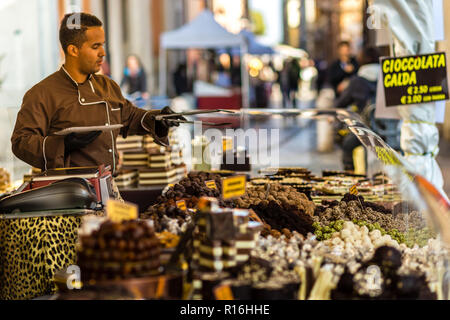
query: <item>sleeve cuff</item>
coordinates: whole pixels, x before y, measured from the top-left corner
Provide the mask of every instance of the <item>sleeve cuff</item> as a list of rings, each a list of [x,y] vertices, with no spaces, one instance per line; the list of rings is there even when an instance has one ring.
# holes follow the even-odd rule
[[[48,136],[44,138],[42,150],[43,151],[44,169],[45,170],[56,168],[61,168],[65,166],[64,155],[65,150],[64,145],[64,137],[56,136]]]
[[[144,129],[152,135],[156,143],[162,146],[169,146],[169,141],[168,137],[169,129],[163,125],[160,121],[156,121],[153,116],[161,113],[159,110],[153,110],[145,113],[141,120],[141,124]]]

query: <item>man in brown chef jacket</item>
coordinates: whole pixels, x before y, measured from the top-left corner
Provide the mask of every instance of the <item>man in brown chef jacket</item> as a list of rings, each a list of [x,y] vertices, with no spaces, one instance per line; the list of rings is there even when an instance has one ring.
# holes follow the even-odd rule
[[[116,139],[119,134],[124,136],[151,134],[160,145],[168,145],[167,135],[170,126],[179,124],[169,121],[155,121],[155,114],[167,114],[173,112],[167,107],[161,111],[157,110],[147,111],[138,108],[123,97],[119,85],[107,77],[96,73],[100,71],[105,53],[105,34],[100,20],[94,16],[85,13],[67,14],[62,20],[59,33],[60,41],[65,54],[65,62],[61,69],[35,85],[25,94],[11,139],[13,152],[18,158],[35,167],[45,170],[53,168],[110,165],[114,173],[118,162]],[[86,133],[72,133],[66,136],[58,136],[53,134],[65,128],[92,126],[108,126],[122,124],[123,128],[110,131],[93,131]],[[183,116],[171,119],[184,119]]]

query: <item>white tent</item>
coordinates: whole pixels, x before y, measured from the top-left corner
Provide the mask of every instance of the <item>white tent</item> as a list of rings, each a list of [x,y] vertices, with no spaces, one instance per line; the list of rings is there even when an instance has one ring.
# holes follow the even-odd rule
[[[160,59],[159,72],[160,94],[165,95],[167,90],[166,63],[166,50],[171,49],[215,49],[227,47],[240,47],[242,52],[241,63],[242,87],[243,107],[247,108],[248,104],[249,80],[244,61],[244,57],[248,50],[246,41],[244,36],[231,33],[224,28],[215,20],[212,12],[208,10],[203,10],[194,20],[178,29],[163,33],[160,38]]]

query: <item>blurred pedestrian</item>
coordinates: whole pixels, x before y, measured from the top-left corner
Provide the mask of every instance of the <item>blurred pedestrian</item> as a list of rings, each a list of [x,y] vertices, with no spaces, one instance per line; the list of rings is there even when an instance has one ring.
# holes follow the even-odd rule
[[[318,73],[316,83],[316,88],[317,92],[320,92],[322,88],[323,88],[327,81],[328,72],[328,64],[326,60],[322,59],[316,59],[314,62],[316,68]]]
[[[238,55],[234,55],[232,56],[231,73],[231,80],[232,86],[239,87],[240,87],[242,83],[241,74],[241,65],[240,56]]]
[[[173,75],[173,79],[176,93],[177,96],[183,95],[181,94],[188,92],[188,83],[187,72],[187,68],[186,64],[182,63],[180,64],[179,64],[176,70]]]
[[[124,70],[124,74],[120,85],[128,95],[137,95],[141,97],[145,100],[149,98],[149,94],[147,88],[147,79],[145,71],[140,60],[136,55],[133,54],[128,56],[126,63],[126,66]]]
[[[375,101],[377,81],[380,69],[379,60],[379,52],[377,48],[373,47],[365,47],[358,57],[359,63],[361,66],[356,74],[350,79],[347,87],[335,102],[334,107],[337,108],[344,108],[354,104],[357,108],[356,112],[361,113],[369,101]]]
[[[378,76],[380,71],[379,58],[380,55],[378,49],[374,47],[365,47],[358,57],[359,63],[361,66],[358,71],[357,74],[350,79],[348,86],[334,103],[334,108],[346,108],[354,104],[355,107],[354,111],[360,114],[364,114],[367,108],[368,108],[375,103]],[[353,150],[361,144],[357,137],[352,133],[348,133],[344,138],[343,143],[343,160],[344,170],[354,171],[353,156]],[[366,119],[367,125],[370,125],[371,119]]]
[[[300,73],[300,65],[296,59],[289,59],[284,62],[283,68],[279,74],[279,79],[278,79],[283,98],[283,108],[289,108],[287,107],[297,108],[297,102],[296,95],[298,91],[299,87]]]
[[[231,80],[230,72],[227,71],[221,63],[218,63],[216,67],[214,81],[215,85],[226,88],[230,88],[232,83]]]
[[[334,63],[330,65],[328,72],[328,80],[335,92],[337,98],[345,89],[348,84],[348,79],[357,73],[359,67],[356,58],[351,55],[351,50],[349,41],[341,41],[338,45],[338,59]]]

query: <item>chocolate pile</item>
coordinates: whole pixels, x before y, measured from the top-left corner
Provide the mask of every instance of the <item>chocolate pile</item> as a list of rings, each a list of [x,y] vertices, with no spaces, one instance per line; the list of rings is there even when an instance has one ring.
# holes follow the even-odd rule
[[[165,224],[169,219],[173,220],[181,227],[186,221],[188,219],[189,213],[177,207],[175,200],[169,199],[167,202],[154,205],[148,208],[146,212],[140,214],[140,219],[151,219],[154,223],[154,227],[156,232],[161,232],[167,229],[167,225],[166,227]]]
[[[272,235],[273,237],[278,238],[283,234],[287,239],[291,238],[293,230],[303,235],[314,231],[312,217],[314,213],[315,207],[314,203],[307,198],[306,195],[289,186],[285,186],[277,183],[271,183],[270,185],[262,186],[255,186],[247,189],[246,195],[234,200],[235,205],[240,208],[248,208],[253,210],[264,223],[264,230],[260,233],[264,236]]]
[[[388,230],[397,229],[401,231],[406,231],[406,225],[402,216],[396,218],[385,209],[382,212],[374,210],[372,206],[364,205],[368,203],[363,201],[363,197],[361,203],[356,200],[352,200],[346,195],[341,202],[334,201],[325,206],[320,206],[315,209],[315,220],[319,222],[323,225],[328,225],[332,222],[337,220],[354,221],[366,221],[370,223],[378,223],[383,229]],[[362,202],[364,210],[360,210]],[[377,210],[381,210],[380,208],[376,208]]]
[[[360,227],[347,220],[342,231],[333,234],[331,239],[323,241],[318,241],[311,235],[305,239],[295,232],[289,241],[285,241],[284,236],[279,239],[270,236],[266,238],[260,237],[257,245],[251,256],[270,261],[274,269],[273,273],[285,276],[292,270],[299,275],[301,280],[300,299],[428,299],[445,298],[448,287],[436,267],[446,259],[448,253],[438,240],[429,240],[427,245],[422,248],[417,247],[409,248],[404,244],[399,244],[388,235],[382,236],[379,230],[370,231],[364,226]]]
[[[194,208],[196,205],[200,197],[214,197],[219,199],[219,205],[228,207],[232,206],[232,202],[228,201],[222,201],[221,194],[222,185],[221,176],[217,174],[206,172],[192,172],[178,183],[171,187],[169,189],[164,195],[158,197],[157,202],[160,203],[164,203],[171,199],[176,200],[185,200],[188,208]],[[212,180],[216,183],[216,188],[209,188],[206,184],[206,182]]]
[[[120,223],[114,223],[110,221],[104,222],[99,229],[86,236],[80,238],[80,247],[78,253],[78,264],[81,269],[82,281],[99,280],[118,279],[139,277],[156,272],[160,265],[159,257],[160,255],[160,244],[152,228],[144,221],[133,220]]]
[[[314,232],[313,224],[314,222],[311,216],[304,212],[296,206],[287,204],[281,205],[278,202],[270,200],[267,205],[263,202],[261,202],[257,205],[251,205],[250,208],[253,209],[264,223],[266,228],[260,233],[264,236],[270,234],[277,238],[281,236],[281,232],[289,239],[293,230],[305,236],[309,233]]]
[[[404,299],[437,300],[436,293],[431,292],[427,284],[425,275],[419,274],[400,275],[398,271],[402,265],[402,255],[400,251],[392,247],[386,246],[381,246],[376,249],[372,258],[363,264],[355,274],[352,274],[347,271],[341,276],[336,289],[332,291],[332,299],[379,299],[383,300],[400,299]]]
[[[266,207],[271,201],[275,202],[282,207],[287,207],[291,208],[295,206],[298,210],[302,211],[311,216],[314,214],[315,206],[313,202],[309,201],[305,194],[299,192],[295,189],[289,186],[284,186],[278,183],[274,183],[269,186],[258,186],[248,189],[245,195],[236,200],[235,203],[239,208],[249,208],[253,205],[258,205],[261,203]]]

